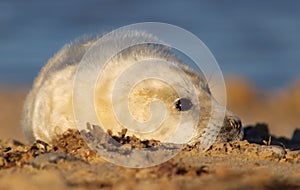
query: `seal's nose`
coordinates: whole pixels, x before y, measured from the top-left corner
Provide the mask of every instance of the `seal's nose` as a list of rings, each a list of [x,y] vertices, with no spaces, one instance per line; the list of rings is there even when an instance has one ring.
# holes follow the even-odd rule
[[[220,130],[218,136],[216,140],[218,142],[222,142],[235,141],[242,140],[242,139],[244,135],[242,124],[242,123],[238,116],[232,112],[227,110],[226,113],[223,123],[223,125]]]
[[[228,120],[228,124],[233,128],[231,129],[238,130],[242,127],[242,125],[241,120],[239,118],[235,117],[236,118],[229,118],[231,117],[227,118]]]

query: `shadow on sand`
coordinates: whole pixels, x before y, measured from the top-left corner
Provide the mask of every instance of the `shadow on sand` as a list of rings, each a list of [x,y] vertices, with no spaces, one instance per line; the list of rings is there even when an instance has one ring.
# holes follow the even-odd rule
[[[251,143],[254,143],[262,145],[277,145],[292,150],[300,150],[300,129],[295,129],[292,138],[290,139],[283,137],[279,137],[273,136],[269,133],[269,129],[267,124],[262,123],[258,123],[254,126],[246,126],[244,129],[244,140],[246,140]]]

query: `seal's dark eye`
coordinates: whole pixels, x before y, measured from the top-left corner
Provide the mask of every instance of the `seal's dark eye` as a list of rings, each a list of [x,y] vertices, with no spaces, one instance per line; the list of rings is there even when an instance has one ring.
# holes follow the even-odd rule
[[[179,98],[181,99],[177,99],[175,102],[175,108],[179,111],[186,111],[190,109],[193,105],[191,101],[192,100],[190,100],[186,98]]]

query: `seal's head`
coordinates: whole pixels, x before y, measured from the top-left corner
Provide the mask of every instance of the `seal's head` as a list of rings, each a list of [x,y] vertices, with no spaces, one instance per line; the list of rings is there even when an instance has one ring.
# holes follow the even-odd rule
[[[243,131],[240,119],[233,113],[217,103],[210,90],[207,82],[199,74],[169,51],[163,47],[147,45],[138,45],[129,49],[110,60],[105,66],[97,81],[95,93],[95,106],[98,118],[102,127],[117,132],[122,130],[122,128],[128,128],[128,135],[134,135],[143,139],[154,139],[166,142],[180,143],[190,137],[189,144],[197,143],[202,138],[212,142],[224,142],[236,140],[241,140],[243,136]],[[217,116],[223,114],[223,121],[217,122]],[[172,138],[176,132],[180,133],[180,137]],[[143,77],[148,75],[152,77]],[[181,141],[182,136],[184,140]]]

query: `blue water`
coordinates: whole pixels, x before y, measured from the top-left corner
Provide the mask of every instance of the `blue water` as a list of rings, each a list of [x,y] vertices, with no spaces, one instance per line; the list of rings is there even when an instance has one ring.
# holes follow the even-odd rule
[[[148,1],[136,0],[129,1],[119,0],[92,0],[88,1],[76,0],[68,1],[0,0],[0,85],[29,85],[47,60],[66,43],[85,34],[103,33],[121,26],[138,22],[153,21],[170,23],[186,29],[198,36],[212,51],[225,75],[237,74],[245,77],[261,88],[268,89],[282,88],[300,76],[300,0],[253,0],[249,1],[233,0],[220,1],[176,0],[169,1],[155,0]]]

